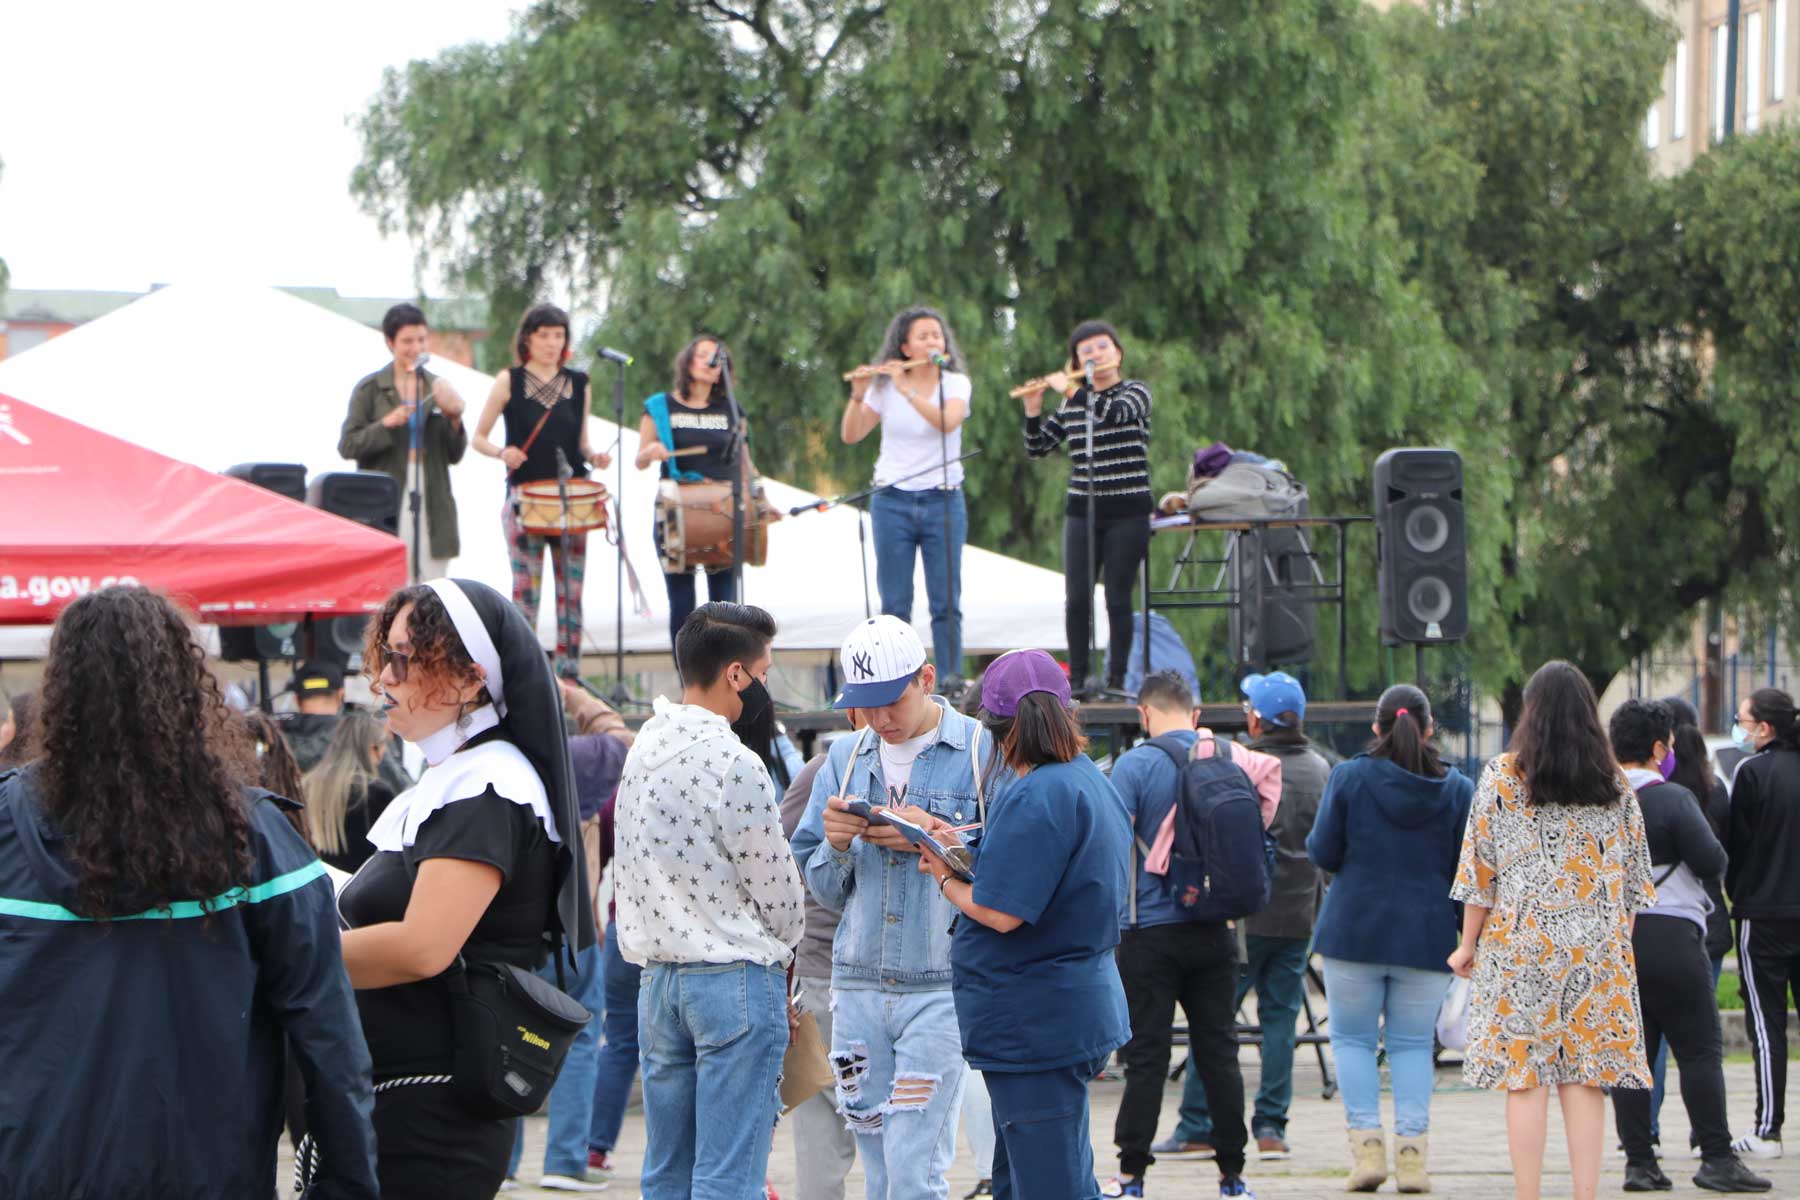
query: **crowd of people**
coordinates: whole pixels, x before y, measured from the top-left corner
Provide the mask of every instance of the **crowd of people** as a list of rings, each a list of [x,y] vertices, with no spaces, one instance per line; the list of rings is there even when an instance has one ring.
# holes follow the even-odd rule
[[[1550,1090],[1561,1104],[1576,1197],[1596,1195],[1610,1093],[1628,1191],[1666,1190],[1655,1085],[1672,1048],[1702,1189],[1767,1191],[1748,1161],[1782,1153],[1786,995],[1799,960],[1800,720],[1787,693],[1761,688],[1739,703],[1732,737],[1744,755],[1728,787],[1682,704],[1632,699],[1603,722],[1583,673],[1554,661],[1532,676],[1509,748],[1471,781],[1436,752],[1430,698],[1410,684],[1388,688],[1373,708],[1368,749],[1345,761],[1307,736],[1304,686],[1279,671],[1243,679],[1245,741],[1197,726],[1198,696],[1177,672],[1150,674],[1136,698],[1145,739],[1102,770],[1087,753],[1068,671],[1042,650],[1003,654],[972,685],[968,714],[949,703],[918,633],[890,614],[856,623],[841,645],[843,731],[803,765],[778,731],[767,686],[776,618],[731,600],[695,606],[676,633],[682,688],[638,729],[554,669],[514,602],[481,584],[440,579],[399,589],[369,623],[365,652],[382,719],[345,705],[342,669],[305,663],[281,718],[232,710],[181,612],[145,588],[110,587],[70,604],[56,626],[39,691],[0,713],[0,982],[14,1082],[0,1097],[0,1178],[32,1180],[35,1194],[269,1196],[284,1128],[307,1196],[489,1198],[520,1173],[522,1112],[548,1107],[542,1189],[584,1192],[605,1187],[634,1077],[642,1074],[646,1198],[763,1196],[775,1122],[792,1120],[799,1200],[836,1200],[859,1159],[870,1197],[945,1197],[960,1123],[983,1175],[971,1196],[1143,1196],[1157,1160],[1211,1157],[1222,1196],[1249,1196],[1251,1164],[1286,1158],[1296,1033],[1315,954],[1344,1108],[1352,1191],[1428,1192],[1435,1030],[1454,977],[1467,981],[1465,1080],[1502,1091],[1518,1196],[1539,1195]],[[1729,903],[1758,1085],[1754,1127],[1734,1139],[1726,1112],[1716,980],[1729,940]],[[1087,1089],[1116,1057],[1124,1076],[1110,1181],[1096,1178]],[[1186,1077],[1177,1127],[1157,1138],[1179,1013],[1185,1018]],[[1255,1097],[1246,1098],[1236,1013],[1253,990],[1262,1069]],[[815,1091],[783,1096],[806,1045],[822,1059]],[[1392,1076],[1392,1139],[1382,1117],[1380,1058]],[[428,769],[407,777],[394,738],[422,754]],[[145,670],[164,682],[153,698],[132,682]]]

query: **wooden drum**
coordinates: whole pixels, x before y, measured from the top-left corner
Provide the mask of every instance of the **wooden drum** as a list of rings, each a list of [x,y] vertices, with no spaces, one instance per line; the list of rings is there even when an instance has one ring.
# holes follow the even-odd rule
[[[526,483],[518,487],[518,523],[525,532],[541,536],[558,535],[564,531],[563,509],[558,483],[552,480]],[[609,490],[598,480],[571,479],[566,485],[568,500],[567,531],[573,533],[602,529],[607,525],[606,504]]]
[[[717,569],[733,567],[732,484],[728,481],[679,482],[665,479],[659,486],[655,517],[663,569],[666,574],[682,574],[698,569]],[[767,503],[759,488],[753,487],[745,499],[745,558],[748,566],[764,566],[767,559]]]

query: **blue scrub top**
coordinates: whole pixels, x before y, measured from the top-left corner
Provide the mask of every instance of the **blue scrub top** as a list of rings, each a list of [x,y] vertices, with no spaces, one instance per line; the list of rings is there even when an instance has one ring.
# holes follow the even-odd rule
[[[975,861],[974,902],[1020,918],[1025,924],[1002,935],[967,917],[958,917],[951,953],[956,1007],[967,1061],[977,1069],[1004,1072],[1044,1071],[1103,1058],[1130,1039],[1127,1005],[1114,958],[1129,878],[1130,827],[1122,803],[1107,778],[1083,755],[1069,763],[1038,766],[991,804]]]

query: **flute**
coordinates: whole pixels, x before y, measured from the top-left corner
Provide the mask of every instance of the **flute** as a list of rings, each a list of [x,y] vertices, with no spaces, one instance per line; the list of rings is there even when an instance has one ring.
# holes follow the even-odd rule
[[[1023,384],[1011,390],[1009,394],[1011,398],[1022,398],[1039,391],[1051,389],[1050,376],[1046,375],[1028,380]],[[1058,372],[1066,375],[1068,372]]]
[[[868,365],[860,366],[843,374],[842,379],[847,382],[871,377],[882,372],[882,365]],[[931,359],[926,358],[908,360],[898,364],[903,369],[910,369],[930,364]]]

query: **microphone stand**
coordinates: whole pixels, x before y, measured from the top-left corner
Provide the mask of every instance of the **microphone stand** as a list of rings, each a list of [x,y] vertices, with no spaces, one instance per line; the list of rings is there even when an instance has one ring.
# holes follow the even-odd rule
[[[426,380],[423,363],[416,363],[414,369],[416,391],[414,408],[409,423],[409,464],[411,468],[411,576],[409,582],[418,584],[422,577],[422,506],[424,455],[424,434],[426,391]]]
[[[568,484],[574,474],[563,447],[557,446],[555,450],[560,517],[557,595],[556,599],[565,605],[569,603],[569,495]],[[580,674],[582,615],[577,607],[575,614],[575,629],[571,649],[574,656],[576,675]],[[560,605],[553,602],[554,624],[558,643],[562,641],[563,616],[559,609]],[[562,665],[559,661],[556,665],[559,674]]]
[[[1093,673],[1097,658],[1097,639],[1100,614],[1093,604],[1093,593],[1100,574],[1097,553],[1094,428],[1095,422],[1095,399],[1094,366],[1091,359],[1084,363],[1086,389],[1085,404],[1086,451],[1087,467],[1086,530],[1087,567],[1084,583],[1090,612],[1089,649],[1089,674]],[[1084,679],[1080,684],[1085,691],[1088,682]]]
[[[615,615],[615,685],[610,699],[614,707],[621,708],[632,700],[623,680],[623,585],[625,574],[625,519],[623,513],[625,482],[622,442],[625,403],[624,378],[625,362],[612,359],[615,368],[614,399],[615,420],[619,433],[618,452],[615,456],[617,483],[613,496],[615,520],[618,526],[615,532],[616,562]]]
[[[724,350],[718,357],[728,408],[731,431],[728,454],[732,483],[732,563],[733,593],[738,604],[745,601],[743,578],[746,543],[745,489],[748,462],[745,454],[747,433],[744,415],[735,395],[730,352]]]
[[[937,400],[939,411],[940,444],[942,464],[942,497],[944,517],[945,603],[948,619],[956,621],[960,631],[960,614],[955,569],[955,555],[952,548],[952,539],[951,488],[948,469],[950,462],[948,453],[947,408],[944,383],[944,372],[948,365],[948,360],[938,365]],[[952,664],[939,663],[939,669],[949,677],[960,679],[962,664],[960,660]]]

